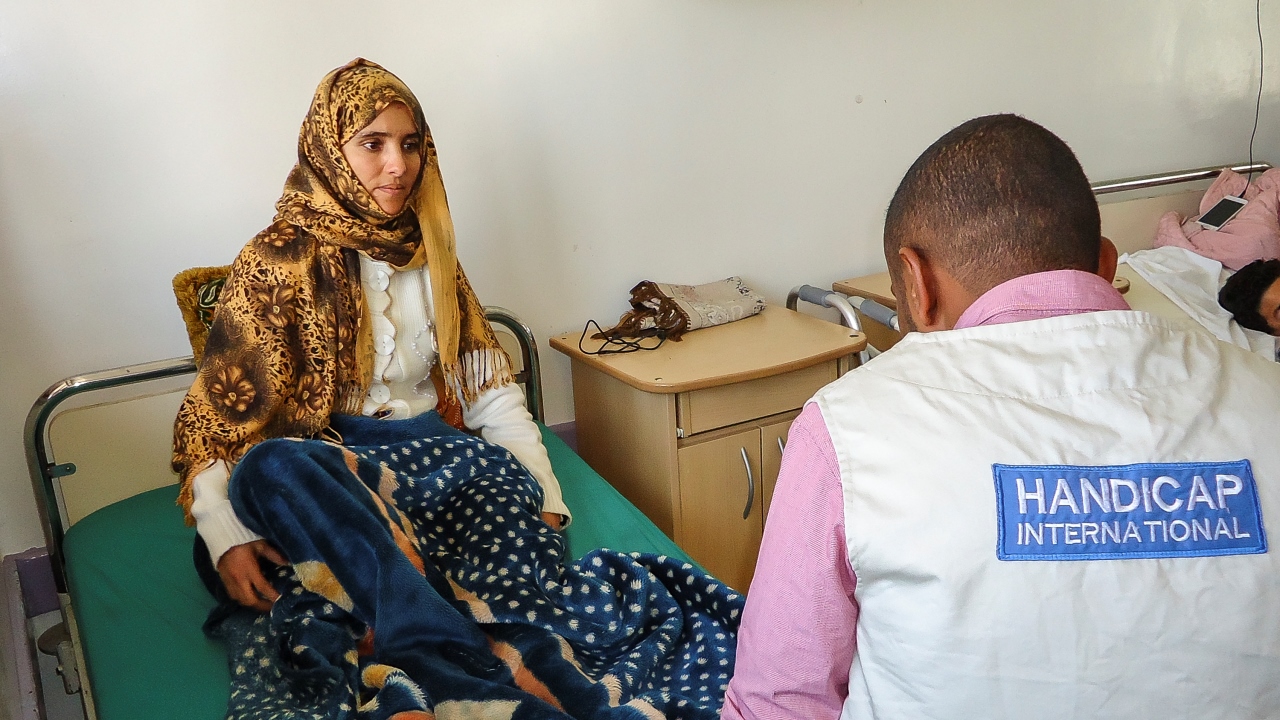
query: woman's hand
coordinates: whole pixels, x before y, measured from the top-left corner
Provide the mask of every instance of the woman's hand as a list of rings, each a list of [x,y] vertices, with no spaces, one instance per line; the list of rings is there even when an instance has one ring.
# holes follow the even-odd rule
[[[242,605],[264,612],[269,612],[272,604],[280,596],[263,574],[259,565],[258,559],[263,558],[276,565],[284,565],[288,562],[278,551],[264,540],[257,540],[252,542],[234,546],[225,552],[218,561],[217,570],[221,579],[232,598]]]
[[[542,512],[541,515],[542,520],[554,530],[558,532],[563,530],[565,517],[557,513]]]

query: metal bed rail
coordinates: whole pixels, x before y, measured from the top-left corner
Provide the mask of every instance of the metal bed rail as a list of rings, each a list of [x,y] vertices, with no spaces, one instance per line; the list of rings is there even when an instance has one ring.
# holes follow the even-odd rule
[[[66,526],[61,512],[56,481],[77,472],[74,463],[54,464],[48,434],[49,426],[59,406],[80,395],[195,373],[197,367],[191,355],[97,371],[69,377],[52,385],[38,397],[27,415],[24,430],[24,442],[28,467],[58,593],[67,593],[63,547]],[[496,306],[485,306],[487,320],[505,328],[516,338],[521,350],[522,370],[515,374],[515,381],[525,386],[526,406],[536,421],[544,422],[543,390],[537,344],[532,331],[512,311]]]
[[[65,529],[58,501],[54,480],[76,473],[74,463],[52,464],[47,431],[56,409],[65,402],[81,394],[194,373],[196,366],[192,355],[98,371],[70,377],[56,383],[38,397],[28,414],[24,429],[24,441],[28,465],[58,593],[66,593],[63,554],[63,540]]]
[[[539,353],[536,340],[532,330],[511,311],[499,306],[485,306],[486,318],[492,323],[500,324],[509,331],[519,342],[522,358],[522,370],[515,374],[516,382],[524,385],[526,389],[526,402],[529,412],[537,422],[544,423],[544,402]]]
[[[1163,186],[1214,178],[1225,168],[1241,174],[1251,174],[1268,170],[1273,167],[1270,163],[1262,162],[1242,163],[1225,167],[1215,166],[1127,178],[1099,183],[1091,186],[1095,196],[1126,191],[1148,189]]]

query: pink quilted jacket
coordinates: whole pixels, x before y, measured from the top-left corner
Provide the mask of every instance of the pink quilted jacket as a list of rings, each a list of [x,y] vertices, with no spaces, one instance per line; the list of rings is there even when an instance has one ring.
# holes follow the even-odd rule
[[[1243,191],[1248,204],[1218,231],[1205,229],[1195,222],[1199,215],[1183,220],[1176,211],[1167,213],[1159,220],[1153,247],[1174,246],[1184,248],[1219,262],[1234,271],[1255,260],[1280,258],[1280,167],[1258,175],[1246,190],[1246,177],[1229,170],[1224,170],[1206,192],[1199,206],[1200,213],[1204,213],[1226,195],[1240,196]]]

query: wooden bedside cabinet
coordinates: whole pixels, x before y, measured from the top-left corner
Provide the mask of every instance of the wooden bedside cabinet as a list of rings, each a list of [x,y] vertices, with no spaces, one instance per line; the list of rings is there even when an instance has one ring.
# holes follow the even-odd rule
[[[812,394],[853,366],[867,339],[841,326],[778,307],[769,307],[754,317],[686,334],[680,342],[668,341],[656,350],[598,356],[581,352],[578,331],[551,338],[551,347],[571,357],[578,451],[587,462],[711,573],[741,592],[749,586],[789,424]],[[598,349],[602,342],[588,338],[582,345],[588,352]]]

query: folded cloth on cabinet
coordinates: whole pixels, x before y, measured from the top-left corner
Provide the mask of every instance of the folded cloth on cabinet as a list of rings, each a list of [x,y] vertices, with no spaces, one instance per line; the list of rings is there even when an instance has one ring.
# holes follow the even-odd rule
[[[1258,353],[1272,360],[1277,359],[1277,339],[1267,334],[1242,327],[1233,320],[1231,313],[1219,305],[1217,298],[1219,290],[1231,274],[1220,262],[1179,247],[1164,247],[1127,254],[1120,259],[1195,321],[1220,340]]]
[[[1280,169],[1272,169],[1263,173],[1250,184],[1245,177],[1230,170],[1223,170],[1201,199],[1199,214],[1205,213],[1227,195],[1242,197],[1249,202],[1236,215],[1218,230],[1207,229],[1197,223],[1200,214],[1184,220],[1175,212],[1168,212],[1159,219],[1153,247],[1159,248],[1167,246],[1180,247],[1216,261],[1234,271],[1255,260],[1280,258]]]
[[[241,461],[231,482],[232,504],[244,522],[280,548],[292,563],[272,575],[281,597],[265,615],[223,602],[211,615],[205,631],[227,643],[232,681],[229,718],[358,718],[365,720],[444,717],[547,718],[716,718],[731,671],[743,597],[692,565],[666,556],[598,550],[565,564],[566,541],[540,520],[541,489],[531,475],[503,448],[454,430],[432,414],[395,422],[335,415],[334,428],[345,442],[274,439],[255,447]]]
[[[735,321],[760,313],[765,306],[765,298],[747,287],[739,277],[735,277],[694,286],[643,281],[632,288],[630,303],[633,309],[623,314],[616,326],[595,335],[596,339],[607,338],[613,340],[659,336],[678,341],[685,332]]]

